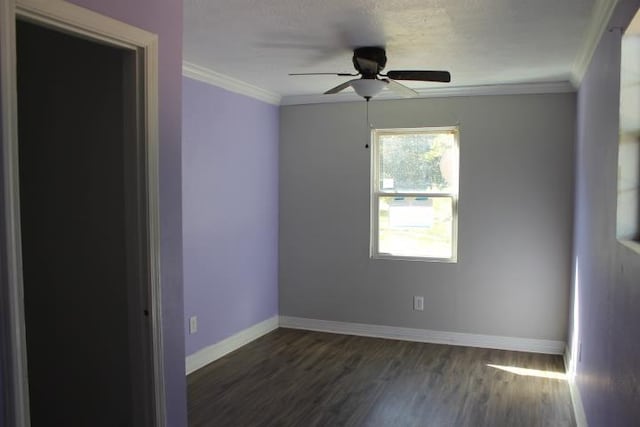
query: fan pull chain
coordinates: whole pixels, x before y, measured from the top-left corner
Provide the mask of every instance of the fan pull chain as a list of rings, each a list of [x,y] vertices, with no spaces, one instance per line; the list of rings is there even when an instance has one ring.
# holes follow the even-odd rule
[[[369,111],[369,102],[370,100],[369,97],[366,101],[366,107],[367,125],[370,130],[372,127],[371,122],[370,124]]]
[[[372,126],[370,122],[369,115],[369,105],[370,97],[366,97],[366,118],[367,130],[367,134],[370,134],[370,130],[372,129]],[[368,149],[369,147],[369,143],[366,143],[365,145],[365,149]]]

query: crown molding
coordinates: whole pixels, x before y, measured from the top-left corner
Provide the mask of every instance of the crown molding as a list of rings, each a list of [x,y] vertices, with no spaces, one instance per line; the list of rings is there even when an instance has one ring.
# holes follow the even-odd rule
[[[275,105],[294,105],[362,101],[362,98],[352,91],[346,91],[338,94],[328,95],[319,94],[282,96],[274,92],[267,90],[189,62],[184,61],[182,68],[183,76],[216,86],[236,93],[250,97]],[[418,93],[417,98],[498,95],[544,94],[553,93],[564,93],[575,92],[575,86],[569,81],[557,81],[553,82],[538,82],[450,87],[438,87],[415,89]],[[377,100],[406,99],[387,89],[373,99]]]
[[[591,19],[586,32],[585,41],[573,64],[571,81],[575,88],[579,87],[590,63],[594,53],[601,38],[612,16],[618,0],[596,0],[594,5]]]
[[[570,81],[559,81],[557,82],[544,82],[513,84],[504,84],[469,86],[415,89],[418,93],[417,98],[451,97],[466,96],[505,95],[539,94],[558,93],[566,93],[575,92],[575,88]],[[363,101],[355,92],[344,92],[339,94],[329,95],[304,95],[284,96],[281,101],[281,105],[293,105],[325,103]],[[408,99],[399,96],[390,91],[383,91],[381,94],[376,96],[373,100]]]
[[[226,75],[219,73],[207,68],[185,61],[182,62],[182,72],[183,76],[222,88],[232,92],[247,96],[274,105],[280,105],[281,99],[280,95]]]

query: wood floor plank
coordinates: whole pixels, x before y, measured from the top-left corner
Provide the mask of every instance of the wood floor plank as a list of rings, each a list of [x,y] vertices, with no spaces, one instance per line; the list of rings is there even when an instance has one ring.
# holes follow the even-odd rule
[[[575,426],[568,385],[563,379],[524,375],[508,371],[511,367],[531,369],[533,373],[563,373],[565,368],[560,356],[409,342],[285,329],[281,328],[206,366],[188,376],[188,397],[189,423],[190,427],[261,426],[301,426],[305,427],[346,426],[410,426],[423,427],[458,426],[480,427],[519,426]]]

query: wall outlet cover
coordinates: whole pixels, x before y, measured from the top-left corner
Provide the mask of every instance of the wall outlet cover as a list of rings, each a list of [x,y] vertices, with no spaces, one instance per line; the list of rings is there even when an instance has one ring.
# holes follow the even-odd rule
[[[189,333],[192,334],[193,334],[197,332],[197,316],[193,316],[189,318]]]

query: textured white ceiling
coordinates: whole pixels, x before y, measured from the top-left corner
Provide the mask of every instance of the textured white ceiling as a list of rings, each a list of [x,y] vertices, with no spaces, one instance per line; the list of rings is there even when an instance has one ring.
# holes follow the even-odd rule
[[[285,96],[321,93],[346,79],[333,76],[291,77],[286,74],[293,72],[353,72],[351,49],[359,46],[382,45],[386,47],[388,60],[386,69],[445,69],[452,73],[452,86],[561,81],[570,80],[573,64],[581,51],[596,0],[184,0],[184,60]],[[444,85],[412,82],[408,86],[420,88]]]

